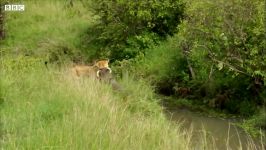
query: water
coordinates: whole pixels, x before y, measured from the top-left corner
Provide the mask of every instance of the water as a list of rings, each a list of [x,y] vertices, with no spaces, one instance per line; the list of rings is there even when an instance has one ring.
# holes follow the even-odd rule
[[[195,141],[200,141],[200,140],[196,138],[201,138],[202,132],[203,134],[203,129],[207,132],[204,132],[209,136],[206,136],[211,138],[207,142],[215,143],[215,147],[219,150],[225,150],[227,149],[236,150],[240,149],[245,150],[252,145],[251,149],[262,150],[266,147],[262,148],[261,143],[258,139],[254,142],[251,137],[247,134],[241,129],[234,125],[234,123],[238,121],[237,120],[229,119],[224,119],[209,117],[191,111],[187,109],[173,108],[166,108],[166,113],[168,118],[173,121],[177,123],[183,122],[182,123],[182,128],[189,130],[193,128],[194,139],[192,139],[192,143],[194,141],[196,146],[197,142]]]

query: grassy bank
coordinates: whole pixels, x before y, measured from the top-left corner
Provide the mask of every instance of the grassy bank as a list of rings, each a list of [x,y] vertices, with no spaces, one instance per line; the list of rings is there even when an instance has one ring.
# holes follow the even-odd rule
[[[1,54],[18,56],[16,55],[27,55],[44,58],[48,60],[58,62],[62,61],[66,59],[72,59],[81,55],[81,50],[88,50],[81,46],[82,40],[82,36],[86,31],[89,26],[94,23],[94,19],[91,16],[91,12],[80,3],[75,1],[73,8],[68,8],[65,1],[58,0],[60,1],[24,1],[21,3],[25,5],[25,11],[21,12],[5,12],[5,24],[6,38],[2,41],[0,41]],[[89,50],[91,54],[94,50]]]
[[[200,76],[202,70],[196,70],[194,74],[198,75],[199,80],[191,80],[188,73],[187,62],[179,46],[178,36],[169,38],[166,42],[161,43],[161,45],[147,50],[147,54],[144,56],[141,55],[134,59],[121,61],[119,65],[122,67],[116,67],[117,71],[121,72],[122,68],[126,68],[140,78],[142,78],[147,81],[155,87],[156,91],[159,95],[165,95],[161,98],[167,103],[173,107],[186,107],[192,110],[209,116],[225,118],[238,118],[244,121],[238,124],[247,132],[254,137],[265,136],[265,106],[260,105],[256,107],[256,111],[252,114],[249,110],[253,108],[248,105],[234,103],[233,99],[227,100],[232,103],[227,104],[227,108],[220,108],[216,106],[212,106],[210,102],[217,100],[218,98],[213,93],[218,86],[224,82],[228,82],[226,76],[213,76],[214,79],[202,78]],[[184,88],[184,89],[189,88],[189,92],[185,93],[175,90],[179,87]],[[239,111],[234,113],[229,110],[228,108],[236,108],[242,107]],[[195,65],[194,67],[195,71],[199,66]],[[205,93],[205,97],[200,94]],[[213,94],[214,95],[213,97],[209,96]],[[220,74],[217,70],[216,73]],[[169,96],[171,97],[164,97]]]
[[[191,134],[184,131],[180,131],[178,125],[174,126],[169,123],[165,118],[160,108],[153,97],[150,88],[127,77],[123,78],[124,88],[130,92],[126,95],[114,93],[109,86],[89,79],[73,79],[67,72],[63,70],[59,72],[55,70],[48,71],[40,64],[36,63],[36,68],[21,70],[20,71],[9,69],[2,63],[1,68],[1,106],[1,149],[36,149],[40,148],[55,149],[190,149],[191,145]]]
[[[196,148],[201,149],[216,149],[212,137],[203,131],[201,137],[196,139],[193,131],[181,129],[181,123],[174,124],[165,118],[162,109],[159,105],[150,87],[144,82],[135,80],[128,75],[124,75],[120,82],[125,92],[119,92],[113,91],[110,85],[102,83],[89,79],[81,79],[73,78],[67,68],[52,67],[48,70],[43,66],[42,61],[26,58],[21,60],[5,59],[1,59],[1,98],[0,110],[1,118],[1,149],[39,149],[43,148],[48,149],[182,149],[187,150]],[[247,149],[254,149],[251,143]],[[22,66],[18,64],[30,64]]]

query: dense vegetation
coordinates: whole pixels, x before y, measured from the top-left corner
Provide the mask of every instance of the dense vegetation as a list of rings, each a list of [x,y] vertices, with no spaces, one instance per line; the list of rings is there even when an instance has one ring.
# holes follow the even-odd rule
[[[254,124],[265,129],[266,127],[265,109],[266,101],[266,49],[265,26],[265,3],[261,0],[251,1],[235,0],[231,1],[221,0],[217,1],[205,0],[200,2],[191,0],[170,2],[171,1],[142,1],[138,3],[129,3],[126,1],[109,1],[107,0],[96,3],[100,5],[92,5],[95,11],[98,23],[96,25],[97,32],[93,42],[98,41],[102,47],[99,56],[108,56],[115,60],[125,59],[116,63],[121,65],[116,69],[121,72],[125,69],[130,70],[139,76],[138,77],[146,79],[156,86],[158,92],[167,95],[175,95],[178,97],[194,100],[198,104],[208,106],[227,113],[249,117],[254,115],[258,116]],[[168,38],[168,42],[162,41]]]
[[[135,1],[130,1],[124,0],[120,1],[100,0],[95,0],[91,6],[94,11],[94,14],[99,17],[98,23],[91,27],[98,32],[97,36],[89,42],[89,44],[100,43],[101,46],[98,51],[100,54],[116,60],[127,59],[134,57],[142,52],[147,48],[150,48],[152,44],[158,43],[160,39],[164,38],[168,35],[173,35],[177,30],[176,26],[179,24],[183,16],[184,5],[182,1],[176,0],[177,1],[168,0],[162,1],[158,0],[152,1],[141,1],[143,0]]]
[[[26,6],[26,12],[4,12],[1,8],[0,13],[0,52],[1,59],[0,70],[0,111],[1,115],[0,134],[1,145],[5,149],[35,149],[45,145],[50,149],[79,149],[83,148],[92,149],[124,149],[130,147],[134,149],[193,149],[192,133],[188,131],[180,131],[179,126],[174,126],[166,120],[158,103],[155,93],[173,97],[175,104],[180,99],[188,101],[197,106],[202,106],[219,112],[241,116],[246,119],[242,125],[250,133],[259,134],[259,129],[266,129],[266,56],[265,19],[265,4],[263,0],[256,0],[251,2],[243,0],[234,0],[230,1],[222,0],[204,0],[199,2],[195,0],[167,0],[163,1],[157,0],[152,1],[146,0],[139,1],[113,0],[75,1],[69,0],[47,1],[29,1],[23,1]],[[76,81],[69,77],[66,68],[72,63],[89,63],[98,58],[111,58],[111,65],[118,80],[125,88],[125,92],[119,93],[114,93],[108,85],[88,80],[82,80]],[[199,144],[204,149],[215,149],[211,143],[206,143],[206,135]],[[44,65],[44,61],[49,61],[50,70],[47,71]]]

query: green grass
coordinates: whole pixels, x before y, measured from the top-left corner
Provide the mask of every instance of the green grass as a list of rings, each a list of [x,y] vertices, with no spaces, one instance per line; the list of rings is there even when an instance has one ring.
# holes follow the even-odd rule
[[[210,139],[209,135],[203,131],[201,138],[195,140],[193,131],[181,129],[181,123],[172,123],[165,117],[161,107],[160,107],[151,87],[141,80],[137,81],[129,75],[125,74],[119,82],[123,88],[122,92],[113,91],[110,85],[86,78],[82,79],[73,78],[69,71],[68,67],[59,68],[55,66],[51,67],[47,70],[39,59],[30,59],[26,57],[15,60],[6,57],[1,60],[0,85],[1,90],[0,95],[1,102],[0,107],[1,136],[0,141],[1,149],[165,149],[181,149],[187,150],[195,148],[204,149],[216,149],[215,145]],[[249,149],[253,149],[251,144]]]
[[[123,86],[128,91],[136,88],[136,91],[129,92],[125,98],[121,100],[121,95],[113,93],[110,86],[88,79],[74,79],[64,70],[56,73],[55,70],[46,71],[41,65],[39,69],[35,68],[33,72],[18,72],[15,70],[4,69],[1,75],[1,97],[4,101],[1,105],[1,130],[3,134],[1,138],[1,144],[3,149],[37,149],[41,148],[56,149],[189,149],[190,139],[176,127],[173,127],[164,117],[162,111],[155,102],[150,89],[142,84],[137,82],[133,85],[127,86]],[[122,81],[125,83],[133,82],[128,76]]]
[[[49,0],[47,1],[26,1],[22,2],[25,6],[25,11],[21,12],[6,12],[6,20],[5,25],[6,35],[6,39],[2,42],[0,47],[3,54],[11,54],[16,55],[20,54],[24,55],[25,54],[38,56],[43,57],[50,57],[46,55],[49,55],[53,51],[67,49],[72,52],[77,52],[77,48],[81,48],[80,44],[82,41],[81,35],[87,30],[88,26],[94,22],[91,13],[88,8],[85,8],[81,3],[77,2],[73,3],[75,4],[73,8],[67,8],[64,2],[60,0],[56,1]]]
[[[148,81],[155,83],[166,80],[167,79],[176,77],[177,78],[176,72],[179,72],[179,76],[183,76],[186,74],[185,73],[181,71],[184,70],[184,62],[185,60],[181,50],[177,45],[179,40],[175,37],[171,37],[166,41],[159,44],[161,45],[148,49],[146,49],[146,54],[144,55],[139,55],[135,58],[130,60],[124,60],[120,62],[119,63],[118,61],[119,65],[113,67],[116,72],[124,72],[124,70],[128,70],[133,73],[139,78],[143,77]]]

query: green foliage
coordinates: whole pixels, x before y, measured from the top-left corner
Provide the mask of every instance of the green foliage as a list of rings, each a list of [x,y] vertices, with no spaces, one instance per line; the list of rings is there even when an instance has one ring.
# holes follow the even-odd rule
[[[181,28],[180,36],[183,37],[183,45],[190,45],[186,50],[191,52],[191,58],[198,60],[198,55],[207,58],[215,64],[218,70],[224,69],[227,71],[232,71],[234,76],[240,74],[244,74],[256,78],[260,78],[266,81],[266,74],[265,70],[266,64],[265,46],[266,44],[264,22],[264,7],[265,3],[261,0],[251,1],[240,0],[228,1],[224,0],[214,1],[205,0],[207,1],[199,2],[193,1],[193,5],[186,10],[187,18]]]
[[[170,37],[167,42],[161,42],[159,46],[155,46],[147,49],[144,54],[140,53],[133,59],[116,62],[115,72],[122,72],[126,70],[140,78],[144,78],[155,86],[161,94],[165,94],[170,95],[175,93],[175,87],[180,87],[189,88],[191,92],[188,97],[202,104],[207,105],[213,101],[220,104],[214,107],[222,111],[245,116],[251,116],[256,113],[258,108],[265,104],[265,94],[266,88],[263,82],[263,75],[255,75],[255,70],[260,70],[263,72],[264,55],[261,55],[263,51],[263,43],[265,39],[260,38],[264,31],[261,25],[261,21],[262,17],[260,12],[262,12],[261,1],[257,1],[253,3],[237,0],[230,2],[221,0],[219,1],[211,1],[207,0],[201,2],[191,1],[191,5],[187,5],[186,13],[187,17],[179,26],[179,32],[174,37]],[[245,49],[245,44],[249,44],[255,48],[259,48],[259,56],[251,55],[251,49]],[[248,61],[256,61],[258,56],[260,61],[256,68],[249,65]],[[251,44],[250,37],[257,37],[259,42],[255,44]],[[244,44],[236,44],[233,40],[244,40]],[[195,74],[195,78],[193,78],[189,66],[190,64]],[[251,31],[255,30],[258,28],[259,35],[254,35]],[[243,15],[248,13],[247,18]],[[248,68],[254,69],[249,71]],[[251,7],[248,7],[250,3]]]
[[[257,136],[258,137],[264,134],[265,137],[265,133],[262,132],[265,132],[266,126],[266,116],[265,107],[261,109],[260,112],[256,113],[257,114],[247,119],[241,124],[239,125],[244,128],[244,130],[250,133],[254,136]],[[259,129],[261,130],[258,130]]]
[[[239,111],[242,116],[250,116],[254,114],[256,112],[257,108],[255,103],[253,102],[251,102],[246,100],[241,102],[239,108],[240,106]]]
[[[215,1],[207,0],[201,1],[189,0],[191,5],[187,5],[187,8],[185,12],[186,16],[183,22],[179,26],[179,32],[176,37],[180,48],[182,49],[184,55],[190,63],[196,77],[187,79],[184,75],[178,84],[189,86],[193,92],[194,98],[208,98],[210,102],[214,99],[218,99],[219,95],[226,97],[224,101],[225,105],[223,108],[232,113],[238,113],[244,116],[250,116],[256,112],[256,105],[261,106],[264,102],[263,94],[266,89],[266,74],[265,70],[266,64],[265,46],[266,44],[264,20],[264,11],[265,3],[261,0],[252,1],[238,0],[229,1],[223,0]],[[185,64],[185,70],[190,64]],[[185,71],[192,77],[191,72]]]
[[[148,48],[157,43],[160,39],[165,37],[168,35],[173,35],[177,30],[177,26],[182,18],[184,5],[183,5],[182,1],[171,1],[173,0],[162,1],[158,0],[154,1],[145,0],[139,1],[117,0],[113,1],[109,0],[94,0],[92,7],[94,9],[95,15],[99,17],[99,21],[97,25],[95,25],[93,30],[97,30],[99,34],[97,38],[92,42],[99,42],[104,47],[101,48],[99,53],[109,56],[114,59],[131,58],[135,56],[140,52],[144,52],[143,49]]]
[[[123,88],[124,91],[120,94],[118,94],[118,95],[120,99],[121,100],[128,105],[128,110],[135,113],[143,113],[143,114],[148,116],[155,115],[155,114],[159,115],[159,114],[156,110],[160,109],[160,107],[158,104],[159,100],[155,98],[154,92],[152,88],[150,87],[148,83],[141,79],[136,82],[139,84],[135,84],[134,75],[130,75],[128,71],[124,70],[121,78],[119,81],[119,83]]]
[[[145,79],[153,84],[155,84],[159,82],[164,80],[173,78],[180,79],[189,78],[187,72],[187,68],[185,59],[182,54],[180,50],[177,46],[177,42],[176,38],[170,38],[165,41],[161,42],[160,46],[156,46],[152,48],[150,48],[146,50],[146,54],[141,53],[138,55],[133,59],[126,60],[120,61],[115,62],[114,65],[115,72],[117,72],[120,74],[125,70],[129,71],[130,73],[134,73],[135,76],[139,78],[145,78]]]
[[[44,59],[39,58],[29,57],[19,55],[19,56],[9,58],[5,57],[4,59],[0,59],[1,61],[1,67],[0,67],[2,71],[8,71],[12,72],[13,70],[17,70],[16,74],[17,73],[22,74],[20,73],[30,72],[41,66],[42,67],[44,67],[43,60]]]

